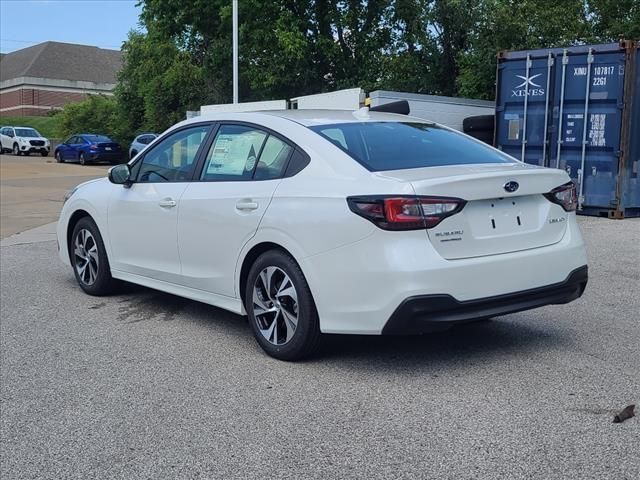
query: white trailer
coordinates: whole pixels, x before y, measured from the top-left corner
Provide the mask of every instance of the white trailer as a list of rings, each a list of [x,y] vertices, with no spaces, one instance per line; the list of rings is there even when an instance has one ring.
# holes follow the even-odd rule
[[[326,109],[349,110],[357,110],[364,105],[366,97],[365,92],[360,88],[352,88],[331,92],[295,97],[290,100],[290,108],[295,109]]]
[[[222,104],[202,105],[200,108],[200,114],[219,112],[250,112],[270,110],[287,110],[287,100],[273,100],[271,101],[245,102],[235,104],[231,103],[227,104]]]
[[[410,107],[410,115],[439,123],[463,132],[463,120],[468,117],[482,115],[493,115],[495,111],[495,102],[480,100],[420,94],[378,90],[370,94],[371,106],[377,106],[400,100],[408,100]]]

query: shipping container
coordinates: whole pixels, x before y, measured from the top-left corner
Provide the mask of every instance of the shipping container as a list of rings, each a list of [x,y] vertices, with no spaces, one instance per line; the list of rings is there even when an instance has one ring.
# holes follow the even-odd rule
[[[495,106],[493,102],[481,100],[453,97],[378,90],[370,93],[371,106],[377,106],[400,100],[408,100],[410,107],[410,115],[439,123],[462,132],[464,119],[471,116],[493,115]]]
[[[496,147],[518,159],[527,163],[566,170],[579,189],[579,213],[617,218],[640,216],[640,186],[638,175],[640,164],[640,72],[639,43],[631,41],[617,43],[524,51],[502,52],[498,55],[496,99],[496,125],[494,142]]]

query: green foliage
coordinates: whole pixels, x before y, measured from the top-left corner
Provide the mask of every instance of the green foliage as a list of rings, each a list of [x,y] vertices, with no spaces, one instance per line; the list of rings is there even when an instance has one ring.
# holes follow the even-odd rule
[[[83,102],[67,104],[62,111],[55,119],[59,119],[59,125],[61,136],[65,138],[70,135],[78,133],[89,133],[104,134],[112,137],[122,142],[129,140],[129,136],[128,132],[122,129],[118,117],[118,103],[115,97],[100,95],[91,95]]]
[[[14,126],[22,126],[34,128],[42,135],[47,138],[60,138],[62,135],[60,131],[59,118],[58,116],[21,116],[17,117],[11,116],[2,116],[0,119],[1,126],[7,125]]]
[[[500,50],[525,49],[614,41],[620,38],[640,38],[640,2],[636,0],[243,0],[239,2],[240,78],[240,101],[276,99],[358,86],[368,91],[383,89],[488,99],[494,98],[496,55]],[[94,128],[122,139],[131,139],[140,130],[162,131],[185,116],[186,110],[196,110],[203,104],[230,102],[232,93],[232,61],[231,2],[227,0],[140,0],[142,11],[140,20],[145,32],[132,31],[123,47],[124,65],[120,73],[114,98],[93,98],[77,107],[67,107],[62,115],[65,130]]]

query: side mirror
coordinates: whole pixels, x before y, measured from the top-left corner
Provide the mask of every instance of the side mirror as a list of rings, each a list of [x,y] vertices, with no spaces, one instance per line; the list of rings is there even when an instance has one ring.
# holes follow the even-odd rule
[[[120,164],[116,165],[109,169],[108,174],[109,181],[115,184],[118,184],[126,186],[130,186],[132,182],[131,182],[130,178],[131,172],[128,164]]]

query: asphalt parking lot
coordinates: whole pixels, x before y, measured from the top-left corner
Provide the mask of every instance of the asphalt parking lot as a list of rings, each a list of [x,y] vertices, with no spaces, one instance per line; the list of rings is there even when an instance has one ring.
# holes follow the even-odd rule
[[[0,237],[4,237],[57,220],[62,205],[64,192],[76,185],[90,179],[105,175],[109,165],[93,165],[83,166],[71,163],[57,164],[52,155],[45,157],[38,155],[25,156],[0,155],[0,203],[2,207],[0,211]]]
[[[319,356],[302,363],[284,363],[269,358],[257,347],[243,318],[209,306],[143,288],[129,287],[115,297],[87,297],[77,286],[71,271],[58,262],[55,241],[6,242],[1,248],[0,375],[0,439],[1,445],[0,476],[3,480],[33,478],[323,478],[394,478],[507,479],[523,478],[640,479],[640,420],[637,416],[621,424],[612,423],[614,412],[640,399],[640,220],[616,221],[583,217],[579,219],[588,245],[591,278],[584,297],[569,305],[546,307],[422,337],[328,337]]]

